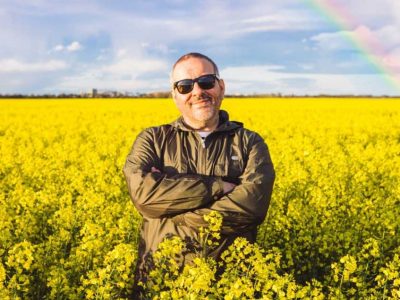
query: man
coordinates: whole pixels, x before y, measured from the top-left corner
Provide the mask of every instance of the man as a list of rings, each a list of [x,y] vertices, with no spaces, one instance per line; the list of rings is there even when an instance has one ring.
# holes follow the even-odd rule
[[[177,235],[191,244],[196,244],[199,227],[208,225],[202,217],[214,210],[221,213],[223,217],[220,245],[210,255],[217,259],[223,251],[238,237],[246,237],[251,243],[256,240],[257,226],[262,223],[266,215],[271,196],[275,174],[267,146],[258,134],[244,128],[242,123],[230,121],[227,112],[220,109],[225,90],[225,83],[219,76],[218,68],[214,62],[206,56],[198,53],[189,53],[178,59],[172,70],[171,78],[173,99],[181,114],[180,118],[173,123],[146,129],[139,134],[127,159],[124,169],[130,195],[137,209],[143,217],[136,278],[137,281],[145,280],[152,254],[163,239],[170,235]]]

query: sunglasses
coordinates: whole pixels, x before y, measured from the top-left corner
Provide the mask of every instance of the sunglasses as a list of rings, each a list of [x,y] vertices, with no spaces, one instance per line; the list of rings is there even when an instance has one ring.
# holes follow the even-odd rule
[[[194,85],[197,81],[197,83],[201,89],[206,90],[214,88],[216,80],[220,80],[216,74],[207,74],[194,79],[185,79],[178,81],[173,84],[174,89],[177,89],[180,94],[186,94],[192,91],[194,87]]]

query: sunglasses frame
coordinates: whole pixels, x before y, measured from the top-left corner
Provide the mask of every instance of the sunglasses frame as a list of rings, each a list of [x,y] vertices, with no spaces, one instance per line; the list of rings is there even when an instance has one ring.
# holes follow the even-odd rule
[[[178,90],[179,93],[182,94],[186,94],[190,93],[193,89],[194,88],[194,84],[197,82],[200,88],[204,90],[206,90],[211,89],[215,87],[215,83],[216,79],[218,82],[220,79],[218,75],[216,74],[206,74],[204,75],[203,75],[193,79],[185,79],[177,81],[173,84],[173,88]],[[210,76],[214,78],[214,82],[212,87],[208,88],[203,88],[201,85],[202,83],[198,81],[205,77],[209,77]],[[191,89],[187,92],[183,93],[179,91],[178,87],[178,84],[184,81],[190,81],[191,83]]]

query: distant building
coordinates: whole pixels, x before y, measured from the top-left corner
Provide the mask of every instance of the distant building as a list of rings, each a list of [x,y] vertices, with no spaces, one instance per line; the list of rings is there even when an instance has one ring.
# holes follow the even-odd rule
[[[94,88],[93,88],[90,94],[91,97],[94,98],[98,96],[98,90]]]

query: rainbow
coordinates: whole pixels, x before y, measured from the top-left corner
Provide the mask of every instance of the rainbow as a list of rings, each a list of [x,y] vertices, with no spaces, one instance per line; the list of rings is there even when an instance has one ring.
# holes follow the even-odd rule
[[[360,26],[356,19],[343,5],[334,0],[306,0],[309,5],[323,16],[330,22],[340,29],[344,36],[365,58],[378,72],[382,77],[396,92],[400,93],[400,73],[394,68],[400,65],[400,62],[395,61],[395,59],[388,56],[387,52],[382,45],[370,30],[366,27]]]

